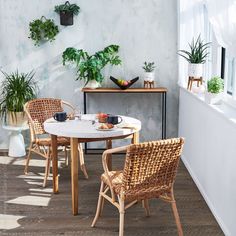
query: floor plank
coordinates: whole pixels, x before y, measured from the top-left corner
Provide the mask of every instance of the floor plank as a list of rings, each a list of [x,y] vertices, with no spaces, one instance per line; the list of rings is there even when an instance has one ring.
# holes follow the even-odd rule
[[[43,178],[42,177],[44,163],[41,158],[34,157],[29,170],[30,172],[28,176],[23,175],[24,158],[10,158],[6,156],[0,156],[0,231],[0,235],[85,235],[104,235],[102,236],[118,235],[118,211],[108,203],[105,204],[103,215],[99,218],[96,229],[90,227],[95,213],[99,188],[99,177],[102,171],[101,160],[101,155],[86,155],[85,160],[89,176],[87,181],[79,170],[79,216],[73,216],[71,210],[70,177],[70,169],[63,166],[63,159],[60,163],[61,167],[59,170],[60,176],[59,186],[60,194],[52,194],[52,180],[48,180],[48,186],[45,190],[42,187]],[[199,192],[183,164],[181,163],[178,172],[174,190],[181,221],[183,227],[184,235],[203,235],[211,236],[224,235]],[[144,209],[138,204],[126,211],[125,220],[125,235],[135,236],[177,235],[177,232],[170,205],[159,200],[155,199],[150,201],[151,217],[145,217]],[[113,156],[113,166],[118,168],[123,165],[124,156],[120,155]],[[7,223],[11,228],[6,229]]]

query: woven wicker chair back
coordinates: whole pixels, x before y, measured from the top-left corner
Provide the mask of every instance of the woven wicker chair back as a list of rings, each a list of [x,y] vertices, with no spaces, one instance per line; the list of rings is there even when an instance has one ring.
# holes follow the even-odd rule
[[[157,197],[171,190],[173,185],[184,141],[184,138],[174,138],[176,139],[171,139],[149,142],[139,144],[135,144],[130,146],[127,151],[123,175],[122,186],[123,191],[126,198],[142,199],[146,199],[150,198]]]
[[[46,98],[42,98],[40,99],[36,99],[29,101],[26,108],[30,116],[31,120],[31,123],[29,119],[29,122],[30,126],[33,126],[34,131],[36,135],[39,134],[44,134],[46,133],[43,127],[43,123],[48,119],[52,117],[57,112],[61,112],[63,111],[62,104],[62,100],[60,99]]]

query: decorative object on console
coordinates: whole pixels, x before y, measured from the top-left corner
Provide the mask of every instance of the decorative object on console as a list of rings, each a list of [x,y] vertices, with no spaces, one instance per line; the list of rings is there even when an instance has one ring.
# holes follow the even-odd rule
[[[118,55],[117,54],[119,50],[119,46],[117,45],[110,45],[102,50],[102,51],[97,52],[93,55],[90,55],[85,51],[81,49],[76,49],[72,47],[68,48],[64,51],[62,56],[63,60],[63,65],[65,65],[67,61],[68,62],[76,64],[78,76],[77,76],[76,80],[85,80],[85,86],[88,88],[96,89],[94,88],[100,87],[100,83],[104,80],[104,78],[101,71],[105,66],[109,64],[114,65],[120,65],[121,61]]]
[[[2,83],[1,87],[0,102],[0,113],[1,117],[6,125],[13,126],[18,126],[18,127],[22,126],[27,125],[27,119],[25,115],[23,107],[26,102],[35,98],[37,93],[37,87],[36,83],[33,78],[35,73],[32,71],[28,73],[20,73],[17,71],[10,74],[3,72],[5,78]]]
[[[197,82],[197,86],[199,86],[199,84],[202,84],[203,70],[203,65],[206,61],[207,57],[209,53],[208,51],[210,43],[211,42],[205,43],[201,39],[200,34],[195,42],[194,37],[191,44],[189,44],[190,50],[190,51],[183,50],[179,50],[178,54],[182,57],[188,61],[188,77],[189,75],[188,84],[188,89],[191,90],[193,82]]]
[[[208,81],[207,82],[207,91],[205,95],[205,101],[210,104],[216,104],[220,102],[221,98],[221,93],[223,92],[224,88],[224,81],[220,77],[216,76],[214,77],[213,77]]]
[[[137,81],[139,80],[139,77],[137,77],[133,79],[128,81],[120,79],[119,80],[111,76],[110,75],[110,79],[118,86],[123,90],[127,89],[128,88],[132,85]]]
[[[48,41],[53,42],[51,41],[55,40],[55,36],[59,33],[58,25],[57,27],[52,19],[48,19],[44,16],[43,16],[39,19],[33,20],[29,25],[30,30],[30,34],[29,38],[30,38],[35,42],[35,46],[39,46],[43,41]]]
[[[78,15],[80,11],[80,7],[76,4],[70,4],[69,1],[66,1],[65,4],[63,4],[55,6],[55,13],[56,11],[59,15],[60,13],[60,24],[66,26],[73,25],[73,17],[74,15]]]
[[[155,67],[154,62],[144,62],[144,66],[141,68],[143,68],[145,72],[144,73],[144,88],[145,88],[147,84],[147,89],[150,85],[150,89],[153,86],[154,87],[155,72],[154,71]]]

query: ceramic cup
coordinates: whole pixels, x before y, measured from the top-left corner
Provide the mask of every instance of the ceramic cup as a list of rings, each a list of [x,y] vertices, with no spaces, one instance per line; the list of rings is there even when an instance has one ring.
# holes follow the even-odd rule
[[[66,120],[67,118],[67,113],[65,112],[58,112],[54,114],[53,118],[57,121],[62,122]]]

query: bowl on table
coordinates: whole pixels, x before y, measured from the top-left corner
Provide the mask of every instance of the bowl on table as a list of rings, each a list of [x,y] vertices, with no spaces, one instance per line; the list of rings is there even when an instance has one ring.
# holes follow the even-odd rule
[[[139,77],[133,78],[135,79],[129,80],[130,81],[120,79],[120,80],[117,79],[111,76],[110,75],[110,79],[121,89],[124,90],[128,88],[132,85],[137,81],[138,81]]]

